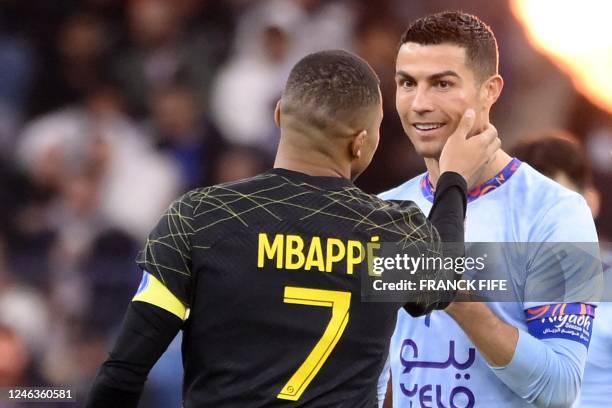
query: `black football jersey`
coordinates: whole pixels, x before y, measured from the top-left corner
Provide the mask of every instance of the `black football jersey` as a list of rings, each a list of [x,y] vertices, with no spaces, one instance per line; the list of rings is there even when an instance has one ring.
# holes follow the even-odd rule
[[[193,190],[174,202],[151,233],[138,260],[139,265],[158,279],[190,309],[183,327],[184,407],[375,407],[377,380],[384,364],[399,304],[391,302],[363,302],[361,298],[361,279],[369,242],[431,242],[439,240],[436,231],[413,202],[387,202],[363,192],[347,179],[331,177],[315,177],[283,169],[274,169],[249,179]]]

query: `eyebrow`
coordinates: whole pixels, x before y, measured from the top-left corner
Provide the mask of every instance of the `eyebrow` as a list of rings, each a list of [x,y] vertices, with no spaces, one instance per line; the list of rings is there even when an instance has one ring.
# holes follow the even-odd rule
[[[432,74],[426,78],[430,81],[437,80],[447,76],[452,76],[458,78],[456,79],[461,79],[459,75],[454,71],[450,70],[446,70],[438,73]],[[400,77],[405,79],[409,79],[414,81],[414,79],[411,75],[406,72],[402,70],[398,70],[396,73],[396,77]]]

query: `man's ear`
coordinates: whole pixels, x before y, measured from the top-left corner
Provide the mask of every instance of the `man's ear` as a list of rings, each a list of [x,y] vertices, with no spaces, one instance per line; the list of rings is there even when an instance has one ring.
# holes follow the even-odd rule
[[[353,159],[360,158],[362,154],[362,149],[366,139],[367,135],[367,130],[362,130],[355,136],[351,142],[350,147],[351,151],[351,155]]]
[[[281,100],[279,100],[276,105],[274,113],[274,120],[277,126],[280,127],[281,108]]]
[[[500,95],[503,88],[504,83],[503,78],[497,74],[492,76],[485,81],[482,88],[483,96],[487,105],[489,108],[496,102]]]

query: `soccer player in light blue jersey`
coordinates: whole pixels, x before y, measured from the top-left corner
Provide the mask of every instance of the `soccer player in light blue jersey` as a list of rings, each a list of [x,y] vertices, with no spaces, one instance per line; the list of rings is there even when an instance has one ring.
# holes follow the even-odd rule
[[[471,408],[476,407],[570,407],[578,397],[593,323],[596,287],[588,288],[583,301],[569,303],[537,302],[547,291],[545,283],[551,268],[541,260],[541,250],[508,255],[498,267],[508,278],[510,287],[525,300],[513,302],[454,302],[444,311],[435,311],[424,317],[413,318],[404,311],[398,313],[397,325],[391,340],[389,353],[390,369],[382,373],[378,396],[383,395],[390,377],[393,407]],[[381,195],[385,199],[414,200],[426,214],[432,207],[433,188],[439,176],[439,155],[446,140],[456,127],[463,111],[469,108],[476,110],[476,123],[472,131],[477,132],[489,124],[489,111],[501,93],[503,81],[498,72],[498,56],[496,39],[490,28],[477,17],[459,12],[443,12],[416,20],[403,35],[396,63],[396,106],[405,131],[426,164],[427,172]],[[483,171],[469,195],[466,222],[466,242],[533,242],[533,248],[544,242],[597,242],[597,236],[589,208],[580,195],[561,186],[500,149]],[[569,251],[563,261],[564,272],[579,281],[581,273],[592,267],[587,257]],[[580,323],[576,330],[564,330],[563,323],[570,319]],[[566,287],[571,289],[586,283],[569,281]]]
[[[518,144],[512,151],[513,155],[564,186],[579,193],[584,196],[595,219],[598,215],[600,206],[600,197],[592,182],[591,170],[585,153],[579,141],[571,134],[560,131],[546,131],[532,136],[528,139]],[[604,291],[602,295],[602,300],[597,307],[597,324],[593,330],[580,395],[579,408],[601,408],[609,406],[612,399],[612,301],[612,270],[610,270],[610,261],[612,257],[612,248],[602,247],[602,260],[604,264]]]

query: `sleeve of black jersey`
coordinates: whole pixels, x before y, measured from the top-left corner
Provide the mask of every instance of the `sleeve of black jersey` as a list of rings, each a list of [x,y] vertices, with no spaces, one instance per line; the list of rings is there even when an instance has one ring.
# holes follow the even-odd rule
[[[86,408],[133,408],[137,407],[146,379],[150,370],[177,334],[183,323],[180,319],[167,311],[150,304],[142,302],[131,302],[127,312],[114,347],[108,358],[103,364],[93,384],[86,404]]]
[[[464,236],[464,225],[467,203],[467,184],[464,178],[456,172],[444,172],[439,178],[436,188],[433,205],[428,218],[438,232],[442,242],[451,243],[463,243],[465,239]]]
[[[464,224],[467,205],[467,183],[462,176],[454,172],[444,172],[440,177],[436,187],[433,206],[430,212],[428,219],[437,231],[443,244],[441,253],[445,257],[457,258],[465,256],[464,240]],[[424,315],[434,310],[440,310],[446,308],[456,293],[440,292],[434,295],[427,296],[424,301],[407,303],[404,308],[411,316],[416,317]],[[452,271],[440,271],[437,279],[460,279],[462,276]]]
[[[170,205],[148,237],[144,248],[138,255],[136,261],[141,268],[156,277],[175,296],[188,307],[191,302],[192,274],[191,259],[193,228],[193,205],[188,193]]]

